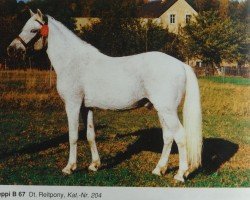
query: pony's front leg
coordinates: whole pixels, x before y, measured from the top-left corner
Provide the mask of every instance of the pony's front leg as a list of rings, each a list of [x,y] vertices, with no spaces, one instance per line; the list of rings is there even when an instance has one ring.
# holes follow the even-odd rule
[[[79,116],[81,104],[81,103],[80,99],[79,101],[73,100],[75,101],[65,101],[66,112],[67,114],[68,119],[69,135],[69,140],[70,148],[68,164],[66,166],[62,171],[64,174],[70,174],[76,169],[77,165],[76,166],[77,156],[77,146],[78,134],[79,120]]]
[[[91,171],[97,171],[101,164],[100,159],[97,148],[95,139],[95,135],[93,119],[93,111],[91,110],[89,110],[87,116],[87,139],[90,146],[92,158],[92,162],[89,167],[88,169]]]

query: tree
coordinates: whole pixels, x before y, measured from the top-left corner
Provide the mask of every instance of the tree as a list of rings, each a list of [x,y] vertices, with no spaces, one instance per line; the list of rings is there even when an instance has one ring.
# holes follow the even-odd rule
[[[211,10],[215,10],[219,8],[219,0],[186,0],[189,5],[190,5],[198,12],[206,11]]]
[[[147,51],[160,51],[172,56],[183,61],[185,61],[185,54],[184,54],[182,41],[179,35],[169,32],[168,29],[164,29],[159,25],[156,24],[151,21],[153,20],[149,20],[144,29],[147,29]]]
[[[18,3],[15,1],[9,0],[11,1],[5,0],[0,0],[0,51],[0,58],[6,56],[6,49],[7,47],[13,39],[14,38],[20,33],[21,29],[27,20],[29,19],[30,15],[28,11],[25,12],[25,4],[22,2]]]
[[[145,51],[145,43],[143,35],[146,35],[146,30],[144,33],[142,28],[140,28],[139,23],[135,20],[124,19],[110,18],[103,18],[100,23],[94,25],[90,28],[84,28],[82,33],[80,35],[81,38],[94,46],[104,53],[111,56],[122,56],[129,55]]]
[[[229,13],[229,0],[220,0],[220,4],[219,9],[220,17],[224,18],[228,17]]]
[[[84,40],[90,43],[102,51],[102,52],[111,56],[121,56],[133,54],[139,52],[145,51],[145,48],[141,48],[145,43],[143,37],[139,37],[145,33],[140,26],[140,22],[134,17],[136,12],[136,4],[134,1],[120,0],[112,0],[108,1],[100,0],[99,1],[95,0],[92,5],[92,16],[99,17],[101,18],[101,23],[96,24],[90,29],[84,29],[83,34],[80,35]]]
[[[150,51],[161,51],[180,59],[184,60],[184,56],[182,53],[182,48],[179,37],[158,25],[151,20],[142,21],[136,18],[130,16],[127,7],[128,5],[133,13],[133,11],[129,5],[120,4],[120,8],[117,3],[117,9],[106,9],[105,12],[98,12],[104,15],[100,23],[93,25],[93,27],[84,28],[82,33],[80,35],[81,38],[91,44],[97,48],[102,52],[110,56],[126,56],[145,52]],[[116,13],[118,10],[120,14]]]
[[[246,28],[244,24],[237,22],[233,21],[229,18],[221,18],[218,12],[211,11],[207,12],[203,12],[197,16],[195,22],[190,22],[184,29],[183,36],[185,39],[186,46],[193,58],[200,58],[206,64],[211,67],[219,66],[222,60],[231,61],[237,61],[241,60],[244,56],[244,47],[246,43]]]
[[[244,23],[248,23],[246,22],[249,17],[249,11],[248,11],[250,7],[250,0],[247,0],[245,1],[240,2],[236,1],[230,1],[229,4],[229,17],[234,20],[238,20]]]
[[[74,31],[75,29],[75,21],[73,17],[74,17],[74,5],[72,8],[72,3],[74,3],[73,1],[67,0],[56,0],[50,1],[52,0],[33,0],[27,3],[27,5],[35,11],[39,8],[43,13],[48,14],[52,16],[61,22],[71,30]]]
[[[17,5],[18,7],[16,0],[0,0],[0,16],[14,15],[17,11]]]
[[[132,0],[108,0],[110,1],[104,0],[94,0],[94,1],[91,8],[91,16],[103,18],[110,18],[114,17],[119,18],[131,18],[136,17],[137,8],[137,4],[136,1]]]

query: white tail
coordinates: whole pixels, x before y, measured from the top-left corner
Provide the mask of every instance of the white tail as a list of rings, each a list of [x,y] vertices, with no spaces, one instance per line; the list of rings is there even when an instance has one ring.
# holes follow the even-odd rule
[[[197,168],[201,165],[202,149],[202,117],[201,110],[200,95],[198,83],[196,76],[191,67],[187,65],[185,65],[186,77],[187,77],[186,84],[186,93],[183,112],[183,123],[187,138],[187,152],[188,162],[190,166],[190,169],[193,170]]]

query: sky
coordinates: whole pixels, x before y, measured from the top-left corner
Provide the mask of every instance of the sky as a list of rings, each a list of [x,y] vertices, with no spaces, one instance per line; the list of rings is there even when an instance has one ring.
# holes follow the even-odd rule
[[[17,2],[21,1],[26,2],[30,0],[17,0]]]

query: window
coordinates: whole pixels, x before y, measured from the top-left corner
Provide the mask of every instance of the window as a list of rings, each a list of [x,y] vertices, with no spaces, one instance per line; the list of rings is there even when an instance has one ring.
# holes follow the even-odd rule
[[[187,14],[186,17],[186,23],[190,23],[191,17],[191,15]]]
[[[170,23],[173,24],[175,23],[175,14],[170,14]]]

